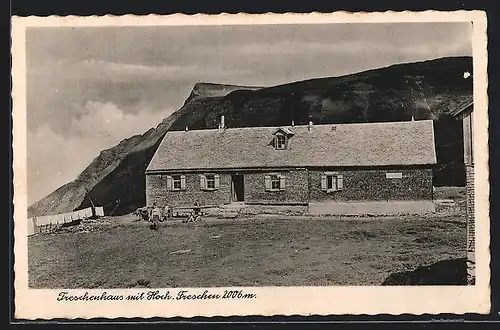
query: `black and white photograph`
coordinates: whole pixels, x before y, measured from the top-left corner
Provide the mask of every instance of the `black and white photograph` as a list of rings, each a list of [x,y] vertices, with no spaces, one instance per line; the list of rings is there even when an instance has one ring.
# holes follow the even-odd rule
[[[389,21],[296,23],[224,24],[223,16],[214,24],[115,24],[45,24],[24,27],[24,83],[22,127],[25,137],[23,166],[15,168],[15,176],[25,176],[24,209],[14,220],[22,226],[26,257],[26,290],[54,291],[54,301],[88,300],[94,290],[98,301],[115,289],[138,291],[136,299],[186,299],[193,289],[195,299],[209,299],[210,288],[243,288],[219,293],[241,302],[259,298],[252,288],[377,287],[423,287],[478,290],[477,258],[483,263],[489,256],[476,256],[477,233],[488,221],[487,209],[478,217],[477,208],[489,205],[475,191],[475,186],[488,184],[484,150],[476,151],[478,125],[486,125],[485,87],[478,87],[475,56],[473,19]]]

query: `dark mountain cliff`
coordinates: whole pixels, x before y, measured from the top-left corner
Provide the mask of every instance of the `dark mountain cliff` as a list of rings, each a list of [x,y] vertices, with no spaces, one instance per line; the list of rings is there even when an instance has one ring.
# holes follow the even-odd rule
[[[97,205],[104,205],[106,213],[123,214],[145,204],[145,187],[144,172],[157,147],[167,130],[201,129],[217,127],[221,115],[225,115],[227,127],[291,125],[292,119],[297,125],[304,124],[311,120],[315,123],[345,123],[395,121],[434,119],[438,162],[435,171],[434,185],[464,185],[464,176],[461,122],[455,120],[447,113],[467,98],[472,96],[472,79],[463,79],[464,71],[472,72],[472,57],[455,57],[392,66],[339,77],[313,79],[266,88],[197,83],[182,107],[145,134],[132,137],[121,142],[117,146],[103,151],[80,175],[76,180],[63,186],[28,208],[29,215],[54,214],[90,206],[89,196]]]
[[[182,107],[161,122],[156,128],[152,129],[141,135],[136,135],[122,141],[118,145],[102,151],[80,175],[73,181],[64,185],[28,208],[28,217],[62,213],[91,206],[89,196],[96,205],[104,205],[107,213],[115,210],[119,213],[145,203],[144,188],[145,190],[144,176],[145,170],[164,135],[174,122],[183,114],[196,112],[198,108],[235,90],[249,89],[254,90],[261,87],[252,87],[203,83],[196,84]]]

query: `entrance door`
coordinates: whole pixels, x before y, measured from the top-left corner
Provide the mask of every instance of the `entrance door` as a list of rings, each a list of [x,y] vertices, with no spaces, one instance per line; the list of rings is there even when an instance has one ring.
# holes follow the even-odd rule
[[[241,174],[233,174],[232,177],[232,181],[233,193],[232,200],[235,201],[244,201],[244,176]]]

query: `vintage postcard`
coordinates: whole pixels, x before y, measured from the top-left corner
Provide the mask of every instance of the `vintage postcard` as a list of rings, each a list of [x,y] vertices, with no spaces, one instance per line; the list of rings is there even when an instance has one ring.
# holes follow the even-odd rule
[[[12,25],[15,273],[15,316],[20,319],[284,315],[488,313],[490,309],[487,55],[486,16],[482,11],[426,12],[272,14],[67,17],[14,17]]]

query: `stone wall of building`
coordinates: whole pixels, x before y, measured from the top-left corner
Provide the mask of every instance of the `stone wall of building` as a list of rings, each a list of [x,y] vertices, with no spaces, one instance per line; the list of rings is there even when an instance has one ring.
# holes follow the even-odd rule
[[[262,171],[244,174],[245,194],[245,203],[251,203],[276,204],[304,204],[308,203],[308,177],[306,169],[296,169],[298,170],[280,171]],[[283,190],[275,191],[266,191],[265,186],[265,176],[272,173],[278,174],[285,177],[285,187]]]
[[[378,169],[335,171],[343,176],[343,186],[342,190],[331,192],[324,192],[321,187],[321,178],[325,170],[292,169],[294,170],[266,171],[267,170],[241,172],[244,177],[244,199],[245,203],[262,204],[306,204],[310,202],[320,202],[335,201],[339,202],[360,201],[408,201],[433,200],[432,177],[432,169],[412,169],[384,170]],[[171,206],[191,206],[196,199],[203,205],[220,205],[230,203],[232,199],[232,188],[231,173],[219,172],[219,186],[216,190],[208,191],[201,189],[200,182],[200,173],[185,173],[186,183],[185,190],[173,191],[167,189],[166,174],[146,174],[146,193],[147,205],[151,205],[156,202],[160,206],[167,204]],[[271,174],[276,174],[284,177],[285,189],[274,191],[265,188],[265,176]],[[396,174],[394,178],[387,178],[386,173]]]
[[[474,191],[474,165],[466,165],[466,189],[467,203],[466,207],[467,211],[467,257],[468,279],[468,284],[475,284],[475,215],[474,200],[475,196]]]
[[[341,202],[356,201],[377,201],[398,200],[402,201],[409,200],[433,200],[432,169],[399,169],[383,170],[379,169],[369,170],[365,170],[359,169],[347,171],[334,171],[343,176],[343,186],[341,191],[326,192],[321,189],[321,177],[327,172],[332,172],[331,170],[309,170],[310,202],[337,201]],[[387,178],[386,173],[396,174],[401,172],[401,178]]]
[[[229,203],[231,195],[231,175],[219,173],[219,189],[209,191],[201,189],[200,180],[200,173],[185,173],[186,182],[186,186],[184,190],[173,191],[167,189],[167,174],[146,174],[146,201],[147,205],[151,205],[156,202],[159,206],[163,207],[167,204],[172,207],[185,207],[192,206],[197,199],[201,205],[220,205]]]

